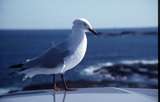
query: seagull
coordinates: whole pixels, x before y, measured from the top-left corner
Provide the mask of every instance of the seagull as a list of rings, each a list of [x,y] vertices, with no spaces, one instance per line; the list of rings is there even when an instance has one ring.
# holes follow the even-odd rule
[[[25,60],[24,63],[13,65],[9,67],[17,69],[18,68],[17,72],[20,74],[24,74],[25,75],[23,79],[24,80],[28,79],[26,78],[31,78],[37,75],[43,74],[48,75],[55,75],[54,80],[55,80],[54,85],[54,89],[57,90],[56,81],[56,75],[59,74],[61,75],[61,79],[63,80],[64,88],[66,90],[70,90],[67,85],[64,76],[65,72],[72,69],[80,63],[84,57],[87,49],[87,41],[86,32],[90,32],[94,34],[95,35],[97,35],[97,33],[93,28],[91,24],[86,19],[82,18],[78,18],[73,21],[72,31],[68,39],[67,39],[63,42],[51,47],[48,49],[43,53],[41,55],[34,58]]]

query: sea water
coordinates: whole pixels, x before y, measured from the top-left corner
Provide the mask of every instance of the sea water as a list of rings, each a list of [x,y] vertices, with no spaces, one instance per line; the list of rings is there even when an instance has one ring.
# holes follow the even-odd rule
[[[138,83],[137,88],[140,83],[142,87],[156,88],[158,84],[158,80],[157,76],[158,72],[157,70],[158,56],[158,36],[156,28],[141,28],[137,29],[136,28],[132,29],[98,29],[99,32],[105,33],[96,37],[89,33],[87,34],[88,42],[87,50],[86,55],[82,62],[73,69],[65,73],[66,80],[79,81],[77,80],[100,81],[111,81],[115,86],[126,86],[118,82],[124,82]],[[72,30],[0,30],[0,88],[13,87],[21,87],[35,83],[41,84],[42,83],[52,83],[52,76],[44,76],[40,75],[22,82],[23,75],[19,75],[15,73],[10,75],[11,70],[7,67],[14,64],[23,63],[24,60],[32,58],[38,56],[51,46],[53,46],[57,43],[64,41],[68,37]],[[106,34],[115,33],[115,36],[109,36]],[[122,71],[124,73],[121,75]],[[110,84],[111,87],[113,84]],[[107,86],[108,84],[104,84]]]

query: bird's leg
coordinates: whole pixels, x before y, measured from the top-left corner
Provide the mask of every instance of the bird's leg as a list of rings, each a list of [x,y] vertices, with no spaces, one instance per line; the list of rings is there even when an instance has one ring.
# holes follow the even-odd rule
[[[56,89],[56,75],[53,75],[53,80],[54,84],[53,85],[53,89]]]
[[[61,74],[61,79],[63,80],[64,88],[66,91],[74,91],[74,89],[72,89],[68,88],[67,84],[64,77],[64,74]]]
[[[53,77],[55,78],[53,78],[54,80],[54,90],[56,91],[60,90],[57,88],[56,81],[56,73]]]
[[[61,74],[61,78],[63,81],[64,89],[67,90],[68,88],[66,82],[64,78],[64,74]]]

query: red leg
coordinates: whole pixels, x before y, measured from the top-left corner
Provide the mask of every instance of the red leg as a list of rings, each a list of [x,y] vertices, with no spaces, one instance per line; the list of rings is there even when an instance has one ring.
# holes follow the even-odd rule
[[[61,74],[61,77],[63,81],[64,87],[65,90],[68,91],[74,91],[74,89],[72,89],[68,88],[67,84],[64,77],[64,74]]]
[[[54,81],[53,79],[54,84],[54,88],[52,88],[56,91],[58,91],[58,89],[56,83],[56,74],[53,76],[54,78],[53,77]]]

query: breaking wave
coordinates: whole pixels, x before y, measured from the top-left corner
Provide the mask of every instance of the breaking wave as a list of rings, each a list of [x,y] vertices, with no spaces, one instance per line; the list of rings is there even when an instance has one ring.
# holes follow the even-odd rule
[[[112,62],[100,63],[95,65],[91,65],[86,68],[85,67],[83,71],[82,72],[82,73],[88,75],[86,74],[90,75],[94,74],[94,71],[100,69],[104,67],[115,67],[113,66],[119,67],[117,65],[121,66],[124,65],[133,65],[131,66],[138,65],[153,65],[158,64],[158,60],[125,60],[117,62]]]
[[[154,87],[154,88],[158,87],[158,60],[123,60],[125,61],[114,62],[110,62],[102,63],[95,65],[93,65],[89,66],[82,71],[81,72],[80,74],[84,79],[89,78],[86,80],[99,81],[110,81],[115,83],[117,82],[132,83],[143,86],[144,87]],[[118,83],[117,85],[119,85]],[[123,85],[125,85],[124,83]],[[89,77],[86,77],[87,76]]]

